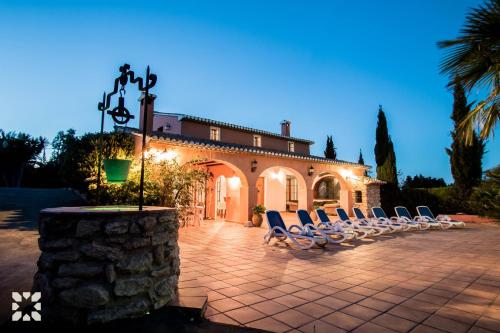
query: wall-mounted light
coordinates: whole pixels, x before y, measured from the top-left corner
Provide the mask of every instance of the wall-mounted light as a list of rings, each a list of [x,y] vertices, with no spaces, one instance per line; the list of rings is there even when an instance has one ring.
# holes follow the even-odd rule
[[[254,159],[251,163],[251,172],[255,172],[257,168],[257,161],[255,160]]]
[[[313,166],[311,165],[308,170],[308,175],[311,176],[313,175],[314,171],[315,171]]]

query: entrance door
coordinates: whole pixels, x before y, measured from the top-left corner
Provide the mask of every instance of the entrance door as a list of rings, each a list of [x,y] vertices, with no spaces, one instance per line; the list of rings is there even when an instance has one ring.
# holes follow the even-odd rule
[[[257,192],[257,204],[260,205],[264,205],[264,201],[265,185],[265,177],[259,177],[257,180],[256,184]]]
[[[218,219],[224,219],[226,215],[226,193],[227,189],[226,180],[225,176],[219,176],[216,181],[215,192],[215,218]]]

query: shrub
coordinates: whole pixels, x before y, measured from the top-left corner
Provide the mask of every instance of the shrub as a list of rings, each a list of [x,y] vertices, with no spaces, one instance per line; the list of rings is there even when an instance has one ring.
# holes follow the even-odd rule
[[[266,209],[263,205],[256,205],[252,210],[254,214],[261,214],[265,213]]]
[[[500,218],[500,166],[498,166],[486,172],[486,176],[482,183],[477,187],[473,191],[469,201],[470,206],[474,208],[479,215]]]

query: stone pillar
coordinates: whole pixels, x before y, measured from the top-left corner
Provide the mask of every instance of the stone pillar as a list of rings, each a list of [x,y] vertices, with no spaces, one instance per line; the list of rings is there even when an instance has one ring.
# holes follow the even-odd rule
[[[42,295],[42,320],[82,324],[101,323],[124,318],[138,317],[163,306],[176,297],[179,272],[178,223],[176,211],[170,208],[146,207],[142,212],[134,208],[124,208],[109,210],[99,210],[95,207],[64,207],[41,210],[39,228],[40,235],[39,246],[42,252],[38,262],[38,271],[34,278],[33,291],[40,291]]]
[[[379,206],[381,205],[380,196],[380,185],[378,184],[370,184],[366,186],[366,193],[367,200],[366,198],[367,205],[366,210],[367,208],[367,216],[372,216],[371,209],[373,207]]]

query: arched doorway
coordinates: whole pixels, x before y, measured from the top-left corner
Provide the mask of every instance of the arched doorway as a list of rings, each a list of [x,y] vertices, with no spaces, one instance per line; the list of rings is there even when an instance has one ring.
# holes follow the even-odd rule
[[[248,183],[246,178],[239,168],[227,162],[220,160],[199,161],[198,165],[206,166],[206,169],[212,176],[208,182],[206,188],[206,205],[205,218],[213,220],[223,221],[238,222],[242,223],[247,221],[248,203]]]
[[[332,172],[325,172],[318,175],[313,182],[312,191],[313,199],[312,197],[313,206],[318,207],[322,207],[329,214],[336,214],[335,209],[339,207],[345,208],[347,212],[350,213],[352,208],[352,200],[351,196],[352,190],[348,183],[339,175]]]
[[[307,188],[305,180],[299,172],[291,168],[280,166],[276,166],[265,169],[259,176],[256,183],[257,193],[257,203],[265,206],[269,210],[286,211],[293,212],[299,209],[307,209]]]

